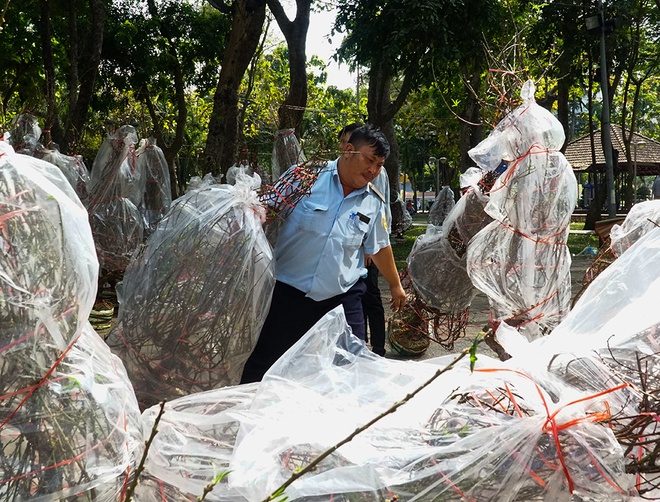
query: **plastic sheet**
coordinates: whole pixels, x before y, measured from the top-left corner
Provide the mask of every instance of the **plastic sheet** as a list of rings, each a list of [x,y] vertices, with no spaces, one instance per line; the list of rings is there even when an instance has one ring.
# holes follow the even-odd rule
[[[137,136],[134,126],[124,125],[106,137],[94,160],[88,186],[89,197],[88,208],[93,235],[101,268],[108,272],[121,275],[127,266],[131,257],[143,240],[144,224],[139,208],[142,204],[146,179],[137,162],[135,151]]]
[[[172,202],[170,175],[167,163],[162,149],[158,147],[154,138],[142,139],[136,153],[137,157],[138,171],[144,174],[145,180],[145,188],[144,195],[140,209],[144,218],[144,233],[145,237],[152,233],[158,223],[167,212]]]
[[[533,82],[527,81],[521,92],[523,104],[508,115],[485,140],[468,153],[485,170],[495,170],[502,160],[508,162],[508,168],[497,180],[491,190],[486,212],[495,220],[478,233],[468,245],[468,273],[474,285],[488,296],[495,321],[504,321],[519,328],[530,339],[546,334],[560,322],[570,309],[571,290],[570,273],[570,253],[566,245],[571,215],[577,199],[577,185],[572,169],[559,149],[565,140],[562,126],[551,113],[535,103]]]
[[[650,200],[633,205],[622,224],[612,226],[609,236],[611,241],[611,246],[616,255],[619,256],[642,236],[650,230],[654,228],[660,227],[660,200]]]
[[[199,176],[194,176],[189,179],[186,185],[186,192],[187,192],[201,188],[204,188],[218,184],[218,180],[210,173],[207,173],[203,178]]]
[[[455,205],[454,194],[449,186],[443,186],[430,209],[428,219],[428,223],[435,226],[442,226],[446,218]]]
[[[136,400],[122,365],[93,330],[87,320],[95,298],[98,265],[86,210],[59,169],[50,163],[22,155],[15,155],[8,145],[0,144],[0,219],[2,226],[0,265],[0,435],[0,500],[15,502],[28,500],[48,502],[73,497],[88,497],[100,501],[116,501],[125,488],[139,452],[139,413]]]
[[[329,455],[318,467],[292,483],[284,493],[291,500],[352,500],[379,501],[398,498],[402,500],[570,500],[570,491],[580,500],[634,500],[634,478],[623,472],[623,452],[609,429],[601,424],[608,394],[576,402],[573,390],[551,375],[531,377],[520,370],[480,355],[476,372],[471,373],[467,359],[436,379],[403,407],[379,421]],[[242,387],[220,389],[169,403],[181,414],[170,419],[177,433],[163,439],[167,446],[157,447],[158,466],[148,465],[146,476],[152,477],[150,500],[154,500],[159,486],[172,485],[192,495],[220,469],[230,472],[217,497],[211,491],[208,500],[224,500],[223,495],[232,493],[230,500],[263,500],[300,468],[407,395],[452,361],[452,356],[419,362],[386,360],[373,355],[351,334],[340,308],[329,313],[268,371],[247,408],[247,391],[238,405],[231,400]],[[195,474],[199,462],[219,466],[199,479]],[[215,421],[207,402],[219,402]],[[229,447],[234,449],[226,466]]]
[[[258,385],[255,383],[197,393],[165,404],[165,410],[158,425],[158,433],[154,439],[145,466],[145,471],[136,490],[135,496],[136,502],[162,502],[162,493],[167,493],[166,500],[196,500],[209,482],[224,472],[228,471],[242,417],[246,417]],[[226,478],[207,496],[207,500],[246,501],[237,491],[229,488]],[[156,406],[144,411],[142,418],[143,436],[148,438],[160,408]]]
[[[253,348],[268,311],[274,283],[274,263],[271,250],[261,226],[265,211],[252,187],[255,179],[239,179],[236,185],[216,185],[191,191],[174,201],[170,210],[127,269],[123,281],[117,288],[120,310],[116,325],[108,335],[107,342],[125,363],[141,405],[147,407],[163,399],[172,399],[195,392],[238,383],[243,365]]]

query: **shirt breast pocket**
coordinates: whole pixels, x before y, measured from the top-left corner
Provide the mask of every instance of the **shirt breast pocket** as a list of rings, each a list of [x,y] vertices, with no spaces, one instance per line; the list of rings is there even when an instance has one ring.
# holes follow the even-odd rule
[[[306,232],[322,233],[326,225],[323,223],[327,220],[328,210],[328,205],[312,201],[308,199],[301,202],[299,205],[298,218],[299,216],[298,228]]]
[[[352,215],[349,220],[346,233],[346,246],[350,249],[356,249],[361,246],[369,229],[368,223],[364,222],[356,215]]]

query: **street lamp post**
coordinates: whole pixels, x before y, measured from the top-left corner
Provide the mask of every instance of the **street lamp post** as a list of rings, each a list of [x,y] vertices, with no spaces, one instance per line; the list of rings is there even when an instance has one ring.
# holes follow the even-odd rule
[[[437,158],[433,156],[429,158],[429,165],[431,165],[435,167],[436,175],[436,188],[435,193],[436,191],[436,196],[437,198],[438,186],[438,160]]]

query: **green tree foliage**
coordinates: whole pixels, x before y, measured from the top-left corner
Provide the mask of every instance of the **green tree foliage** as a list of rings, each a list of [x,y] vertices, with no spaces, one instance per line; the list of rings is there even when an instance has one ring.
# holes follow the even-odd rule
[[[223,33],[227,33],[229,24],[226,16],[207,6],[171,0],[153,1],[115,0],[110,18],[104,51],[103,74],[105,84],[101,98],[107,100],[106,106],[123,100],[125,106],[117,111],[119,116],[112,117],[114,122],[127,123],[137,119],[142,135],[156,137],[170,167],[174,197],[185,181],[179,180],[173,163],[180,150],[185,157],[190,157],[196,146],[189,141],[192,136],[201,136],[190,129],[194,127],[206,128],[208,119],[202,116],[200,121],[188,121],[189,105],[195,102],[198,95],[209,95],[214,85],[223,45]],[[140,109],[138,117],[129,115],[136,112],[136,108]],[[128,102],[135,100],[135,107]]]
[[[243,143],[239,146],[257,154],[260,165],[270,165],[274,136],[279,126],[278,111],[289,89],[289,67],[288,48],[282,43],[258,57],[254,79],[254,87],[247,102],[245,118]],[[355,110],[355,96],[353,90],[342,90],[326,85],[325,63],[313,55],[307,65],[308,101],[300,127],[300,142],[308,157],[334,158],[336,154],[337,134],[346,123],[364,121]],[[241,87],[241,94],[247,93],[248,80],[246,76]]]

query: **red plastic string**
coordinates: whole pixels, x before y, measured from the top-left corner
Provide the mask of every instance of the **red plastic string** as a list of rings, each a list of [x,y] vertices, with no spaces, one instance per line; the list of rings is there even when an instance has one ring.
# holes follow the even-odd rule
[[[604,412],[590,413],[582,417],[570,420],[561,424],[557,424],[556,418],[559,413],[566,408],[573,405],[591,400],[622,389],[629,386],[627,382],[614,387],[570,402],[557,409],[554,413],[550,413],[548,405],[544,395],[538,384],[529,376],[517,370],[505,369],[487,369],[475,369],[475,372],[491,373],[500,372],[510,372],[516,374],[533,382],[546,410],[547,417],[546,422],[543,427],[543,432],[548,432],[552,433],[557,450],[558,457],[568,483],[569,491],[572,494],[574,490],[574,484],[565,461],[562,448],[558,436],[560,431],[574,426],[585,421],[596,422],[607,420],[610,416],[609,410]],[[615,486],[614,482],[606,477],[604,472],[599,471],[611,486]],[[512,398],[515,402],[515,396],[511,395]]]

